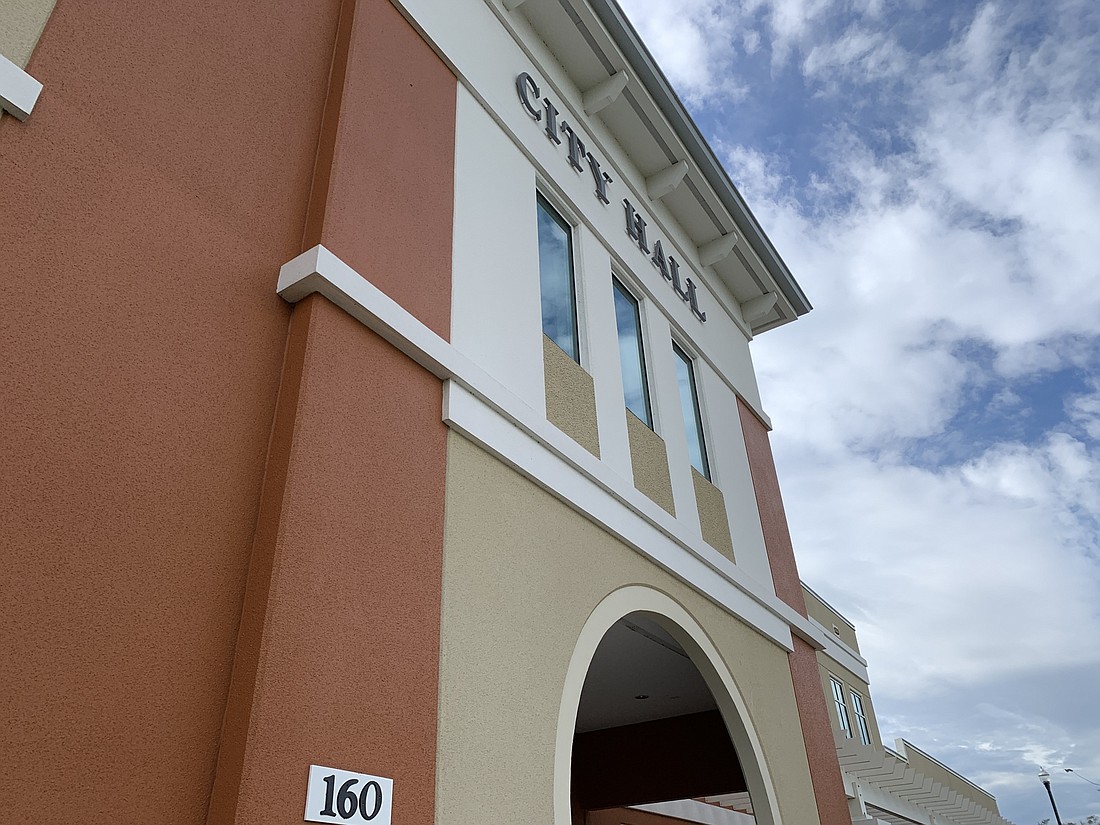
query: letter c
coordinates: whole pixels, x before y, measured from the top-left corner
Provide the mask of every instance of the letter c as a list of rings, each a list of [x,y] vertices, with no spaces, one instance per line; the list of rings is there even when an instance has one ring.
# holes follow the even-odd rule
[[[536,122],[542,120],[542,111],[533,107],[531,95],[536,99],[540,97],[540,92],[539,88],[529,73],[525,72],[519,75],[516,80],[516,87],[521,103],[528,113]]]

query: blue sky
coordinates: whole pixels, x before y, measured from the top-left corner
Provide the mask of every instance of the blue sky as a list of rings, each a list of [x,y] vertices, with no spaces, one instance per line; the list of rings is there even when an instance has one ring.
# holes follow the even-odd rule
[[[1100,791],[1062,769],[1100,780],[1100,2],[1082,0],[1000,3],[927,0],[620,0],[816,308],[799,322],[763,335],[753,345],[764,402],[776,426],[773,442],[802,577],[856,623],[870,666],[872,693],[885,738],[906,737],[997,795],[1003,817],[1030,825],[1051,814],[1037,775],[1040,765],[1050,770],[1064,820],[1100,813]]]

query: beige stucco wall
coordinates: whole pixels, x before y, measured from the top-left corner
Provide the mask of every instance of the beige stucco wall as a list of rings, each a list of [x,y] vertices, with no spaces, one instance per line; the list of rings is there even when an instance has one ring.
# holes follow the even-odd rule
[[[803,591],[808,615],[824,626],[829,631],[851,648],[858,653],[859,649],[855,629],[847,619],[824,602],[803,584]],[[839,632],[833,631],[834,626]]]
[[[723,492],[692,467],[694,488],[702,535],[705,541],[734,561],[734,550]]]
[[[544,369],[547,419],[595,456],[600,456],[594,383],[591,375],[587,372],[544,334]]]
[[[849,692],[853,689],[861,695],[871,737],[871,744],[878,748],[883,745],[868,685],[869,684],[828,656],[822,651],[818,651],[817,656],[821,673],[822,687],[825,694],[832,724],[835,731],[840,730],[830,682],[830,674],[843,682],[846,688],[845,698],[847,703],[853,738],[858,741],[858,725]]]
[[[25,68],[31,56],[43,29],[55,5],[55,0],[5,0],[0,5],[0,53],[21,68]]]
[[[556,735],[569,664],[580,632],[598,604],[627,584],[645,585],[670,596],[704,628],[745,701],[770,773],[783,822],[810,825],[818,822],[786,651],[742,624],[547,493],[454,432],[449,438],[442,612],[436,821],[441,825],[546,824],[553,822]]]
[[[659,436],[629,410],[625,410],[634,482],[636,488],[672,515],[676,514],[666,449],[663,439]]]

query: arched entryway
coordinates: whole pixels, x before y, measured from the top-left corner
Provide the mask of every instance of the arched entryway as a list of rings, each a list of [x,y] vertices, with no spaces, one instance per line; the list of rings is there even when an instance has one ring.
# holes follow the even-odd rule
[[[685,810],[702,798],[730,800],[735,808],[751,808],[755,822],[776,825],[779,821],[773,790],[758,741],[736,683],[704,630],[682,606],[663,593],[634,585],[612,593],[594,610],[581,635],[570,666],[559,725],[555,797],[556,825],[600,825],[609,810],[617,824],[625,807],[662,813],[684,800]],[[648,815],[634,814],[642,824]]]

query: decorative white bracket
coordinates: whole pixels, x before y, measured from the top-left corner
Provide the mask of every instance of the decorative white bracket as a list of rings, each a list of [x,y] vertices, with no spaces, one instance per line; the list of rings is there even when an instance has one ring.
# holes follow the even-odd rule
[[[731,232],[699,247],[700,263],[704,266],[710,266],[725,260],[732,252],[738,242],[737,234]]]
[[[774,292],[768,292],[757,297],[744,302],[740,304],[741,313],[745,322],[751,324],[767,315],[775,306],[778,300],[778,294]]]
[[[9,112],[21,121],[25,121],[35,106],[43,85],[6,57],[0,54],[0,108]]]
[[[651,200],[658,200],[672,193],[681,183],[689,171],[689,166],[686,160],[680,160],[670,166],[652,175],[646,179],[647,192]]]
[[[583,108],[588,115],[594,115],[615,101],[626,87],[630,80],[629,76],[625,70],[620,70],[583,93]]]

